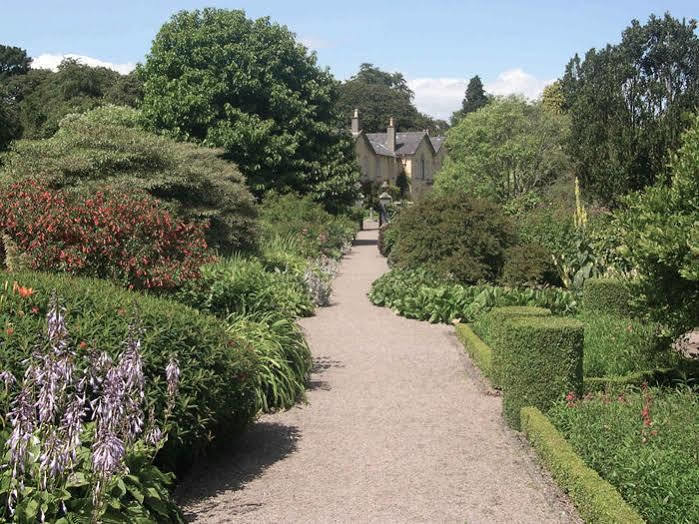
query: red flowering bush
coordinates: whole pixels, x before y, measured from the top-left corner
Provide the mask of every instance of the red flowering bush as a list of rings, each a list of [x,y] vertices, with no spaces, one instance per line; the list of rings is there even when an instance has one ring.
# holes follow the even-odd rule
[[[204,235],[206,225],[196,222],[182,222],[163,209],[158,201],[146,195],[137,196],[107,191],[85,196],[50,189],[35,180],[28,180],[0,187],[0,233],[13,243],[13,247],[31,269],[52,272],[56,271],[113,280],[131,288],[144,289],[173,289],[188,281],[198,278],[200,265],[211,260]]]

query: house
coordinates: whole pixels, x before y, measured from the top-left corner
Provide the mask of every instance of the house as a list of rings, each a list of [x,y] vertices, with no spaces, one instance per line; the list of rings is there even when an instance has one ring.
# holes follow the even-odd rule
[[[358,109],[354,110],[351,129],[355,142],[355,149],[363,183],[370,182],[380,185],[383,181],[395,185],[399,174],[404,173],[408,178],[411,196],[417,199],[432,187],[435,174],[441,166],[445,156],[444,137],[431,137],[427,130],[416,132],[397,132],[392,117],[388,124],[386,133],[365,133],[361,130]]]

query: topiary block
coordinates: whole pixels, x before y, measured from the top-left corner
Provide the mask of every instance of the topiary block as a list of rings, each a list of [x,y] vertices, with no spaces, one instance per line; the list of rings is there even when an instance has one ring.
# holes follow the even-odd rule
[[[629,302],[632,297],[629,288],[628,283],[620,279],[608,278],[591,278],[584,282],[582,299],[584,310],[588,312],[596,312],[629,316],[631,313]]]
[[[526,406],[534,406],[545,411],[569,392],[581,395],[583,388],[583,324],[574,319],[554,317],[520,317],[507,320],[498,337],[498,350],[501,354],[501,373],[504,417],[509,425],[516,429],[520,429],[520,409]]]

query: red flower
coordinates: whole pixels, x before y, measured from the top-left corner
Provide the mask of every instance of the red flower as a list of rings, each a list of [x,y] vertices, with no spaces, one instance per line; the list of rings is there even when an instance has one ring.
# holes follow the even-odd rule
[[[15,331],[13,327],[10,326],[6,328],[6,334],[9,336],[13,335]]]

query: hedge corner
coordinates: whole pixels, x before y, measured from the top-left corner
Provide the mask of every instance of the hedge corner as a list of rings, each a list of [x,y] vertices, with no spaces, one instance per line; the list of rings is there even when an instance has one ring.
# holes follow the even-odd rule
[[[475,334],[469,325],[461,323],[456,323],[455,328],[457,337],[463,345],[469,355],[486,377],[491,377],[492,371],[492,349]]]
[[[546,411],[554,403],[571,391],[579,395],[583,392],[583,324],[575,319],[553,317],[523,317],[507,320],[498,338],[498,351],[502,360],[503,414],[509,425],[518,430],[520,426],[520,411],[523,406],[534,406]]]
[[[559,486],[568,493],[585,522],[606,524],[619,523],[643,523],[644,521],[636,511],[625,502],[617,490],[583,462],[563,436],[540,410],[532,406],[522,408],[521,413],[522,430],[543,463],[549,470]]]

